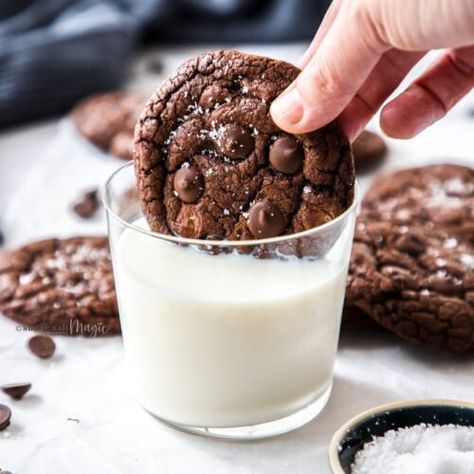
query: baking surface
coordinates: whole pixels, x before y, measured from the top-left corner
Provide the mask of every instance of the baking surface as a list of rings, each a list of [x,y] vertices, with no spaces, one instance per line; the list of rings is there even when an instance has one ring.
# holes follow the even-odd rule
[[[334,389],[328,405],[318,418],[299,430],[270,440],[242,443],[216,441],[181,433],[165,426],[143,411],[133,398],[133,387],[128,384],[122,361],[122,338],[93,339],[54,337],[58,348],[51,360],[38,360],[25,349],[25,342],[30,335],[5,318],[0,318],[0,384],[28,381],[34,385],[25,400],[14,402],[0,392],[0,403],[7,403],[13,410],[11,426],[0,433],[0,467],[15,474],[72,473],[203,473],[329,473],[327,447],[332,434],[343,422],[360,411],[385,402],[415,398],[449,398],[473,400],[474,386],[474,358],[461,358],[406,343],[384,332],[371,329],[345,329],[342,335],[336,363]],[[124,162],[99,152],[79,138],[67,119],[63,119],[0,133],[0,219],[7,246],[14,246],[41,237],[106,233],[103,211],[90,221],[83,221],[70,212],[70,205],[83,191],[103,184],[108,175]],[[474,165],[474,117],[468,111],[474,108],[474,96],[472,92],[447,118],[409,142],[389,140],[390,154],[383,171],[429,163],[453,162]],[[151,92],[161,77],[145,72],[143,56],[133,65],[130,87]],[[265,54],[295,61],[304,50],[302,45],[287,47],[245,48]],[[168,72],[185,59],[197,53],[198,49],[169,49],[160,53]],[[366,189],[369,179],[362,179],[361,186]],[[370,128],[377,131],[375,121]]]

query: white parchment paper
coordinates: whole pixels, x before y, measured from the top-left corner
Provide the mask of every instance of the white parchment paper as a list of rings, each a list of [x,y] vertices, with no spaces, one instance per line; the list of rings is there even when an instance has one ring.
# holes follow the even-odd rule
[[[327,446],[334,431],[351,416],[374,405],[395,400],[417,398],[474,399],[474,358],[461,358],[405,343],[386,333],[367,329],[362,331],[345,331],[342,335],[336,364],[333,394],[326,408],[318,418],[301,429],[274,439],[249,443],[215,441],[177,432],[163,425],[142,410],[133,399],[133,388],[128,385],[122,362],[121,338],[92,339],[56,337],[57,351],[53,358],[45,361],[35,358],[24,347],[29,334],[17,330],[17,324],[0,317],[0,384],[31,381],[34,387],[23,401],[13,402],[0,392],[0,403],[7,403],[13,410],[12,425],[0,433],[0,467],[16,474],[87,473],[91,474],[146,473],[198,474],[309,473],[328,474]],[[102,234],[106,232],[103,212],[90,222],[81,220],[70,213],[70,203],[84,190],[100,185],[122,162],[99,152],[81,140],[67,120],[0,135],[0,217],[9,247],[42,237],[79,234]],[[384,170],[428,163],[452,161],[474,165],[474,121],[466,111],[474,101],[472,96],[451,112],[448,118],[410,142],[390,141],[390,157]],[[362,180],[362,188],[367,187],[367,180]]]

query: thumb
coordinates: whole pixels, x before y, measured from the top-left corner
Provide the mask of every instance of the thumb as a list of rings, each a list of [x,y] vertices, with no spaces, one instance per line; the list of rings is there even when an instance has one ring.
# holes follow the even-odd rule
[[[279,127],[291,133],[305,133],[321,127],[338,116],[356,94],[385,51],[389,49],[389,45],[383,42],[378,34],[378,29],[371,17],[367,6],[369,2],[363,0],[355,2],[344,2],[337,17],[314,55],[298,77],[282,95],[274,101],[271,107],[272,118]]]

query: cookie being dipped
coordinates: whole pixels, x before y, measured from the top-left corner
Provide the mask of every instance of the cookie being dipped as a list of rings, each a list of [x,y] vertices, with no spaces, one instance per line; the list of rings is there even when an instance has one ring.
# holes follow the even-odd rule
[[[271,103],[298,75],[299,69],[282,61],[231,51],[217,51],[204,54],[183,64],[156,92],[148,102],[135,129],[134,159],[138,193],[142,210],[152,231],[197,239],[253,240],[287,235],[307,230],[330,221],[342,213],[351,205],[354,195],[354,167],[350,144],[337,124],[332,123],[317,131],[302,135],[291,135],[281,130],[273,123],[269,111]]]

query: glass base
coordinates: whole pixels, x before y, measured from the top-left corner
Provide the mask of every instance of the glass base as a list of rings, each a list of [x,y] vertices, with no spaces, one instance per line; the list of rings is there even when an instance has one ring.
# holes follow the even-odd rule
[[[294,413],[285,417],[275,420],[254,425],[231,427],[198,427],[179,424],[173,422],[149,412],[153,416],[165,424],[173,428],[189,433],[213,438],[217,438],[231,440],[251,440],[271,437],[283,434],[294,430],[304,425],[314,419],[322,410],[325,406],[330,396],[332,388],[332,382],[318,398],[305,407]]]

